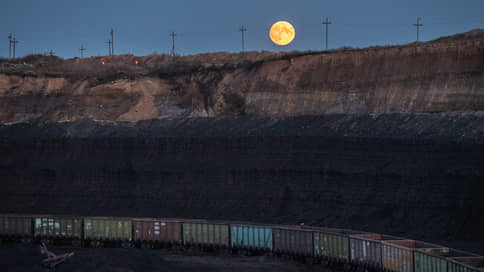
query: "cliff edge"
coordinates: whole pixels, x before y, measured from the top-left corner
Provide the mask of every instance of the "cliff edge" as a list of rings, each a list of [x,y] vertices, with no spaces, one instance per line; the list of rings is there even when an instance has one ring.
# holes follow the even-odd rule
[[[0,123],[11,123],[33,121],[45,121],[60,122],[86,119],[116,121],[135,121],[151,119],[245,115],[263,117],[283,117],[307,115],[344,114],[429,113],[455,111],[475,112],[484,110],[484,37],[482,29],[425,43],[413,43],[408,45],[357,49],[345,49],[317,52],[294,52],[290,53],[250,52],[244,54],[218,53],[179,57],[160,55],[137,57],[130,55],[61,60],[55,57],[29,56],[15,64],[6,64],[4,60],[0,69]]]

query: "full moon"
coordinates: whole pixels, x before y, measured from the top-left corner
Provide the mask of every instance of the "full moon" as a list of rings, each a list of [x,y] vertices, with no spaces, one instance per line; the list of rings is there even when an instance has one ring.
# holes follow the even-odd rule
[[[295,37],[295,30],[293,26],[288,22],[284,21],[281,21],[274,23],[270,30],[270,37],[273,42],[278,45],[283,46],[290,44],[294,39]]]

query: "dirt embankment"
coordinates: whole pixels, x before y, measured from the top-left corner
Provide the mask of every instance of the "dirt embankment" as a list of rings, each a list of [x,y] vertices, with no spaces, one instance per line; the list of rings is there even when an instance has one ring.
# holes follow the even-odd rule
[[[17,68],[21,71],[3,69],[0,79],[0,122],[7,123],[29,121],[72,121],[86,118],[95,120],[132,121],[161,118],[188,117],[214,117],[228,115],[246,115],[272,117],[350,113],[366,114],[462,111],[479,111],[484,109],[484,39],[478,35],[469,35],[459,39],[446,38],[439,41],[401,46],[318,52],[274,54],[269,52],[240,54],[219,53],[174,58],[153,55],[140,58],[132,56],[116,56],[112,58],[101,58],[57,60],[51,64],[39,64],[32,68]]]

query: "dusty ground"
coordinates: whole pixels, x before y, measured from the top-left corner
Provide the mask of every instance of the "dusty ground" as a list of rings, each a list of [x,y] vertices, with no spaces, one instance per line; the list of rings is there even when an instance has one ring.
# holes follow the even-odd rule
[[[300,263],[295,261],[278,259],[268,256],[239,256],[225,255],[221,256],[176,254],[163,250],[122,249],[112,248],[93,249],[89,248],[49,248],[55,253],[60,254],[74,251],[74,257],[59,266],[55,271],[266,271],[338,271],[328,269],[320,265],[312,265]],[[41,258],[40,251],[37,246],[14,245],[1,245],[0,250],[0,266],[3,271],[49,271],[41,265]]]

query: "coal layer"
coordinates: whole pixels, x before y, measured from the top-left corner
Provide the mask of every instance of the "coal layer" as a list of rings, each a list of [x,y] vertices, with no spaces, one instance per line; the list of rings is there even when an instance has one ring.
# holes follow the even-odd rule
[[[449,113],[441,114],[337,115],[321,117],[298,117],[282,119],[241,117],[237,118],[152,120],[133,123],[115,123],[84,121],[70,123],[20,124],[0,126],[0,212],[64,214],[89,216],[94,215],[198,218],[226,220],[246,220],[255,222],[316,225],[356,229],[421,239],[484,254],[484,160],[484,119],[478,114]]]

